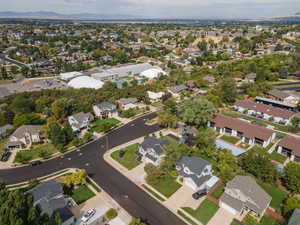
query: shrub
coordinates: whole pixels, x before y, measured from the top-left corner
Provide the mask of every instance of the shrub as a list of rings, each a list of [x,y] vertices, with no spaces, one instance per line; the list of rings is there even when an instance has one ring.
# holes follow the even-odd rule
[[[116,216],[117,218],[118,212],[113,208],[110,209],[106,212],[106,216],[108,220],[111,220],[115,218]]]

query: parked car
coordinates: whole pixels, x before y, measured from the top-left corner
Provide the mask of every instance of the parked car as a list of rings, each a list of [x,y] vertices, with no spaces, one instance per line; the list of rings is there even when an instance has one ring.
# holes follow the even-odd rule
[[[9,151],[7,151],[3,153],[1,157],[1,161],[5,162],[8,161],[9,157],[11,156],[11,152]]]
[[[42,164],[42,162],[38,160],[37,161],[33,161],[29,164],[32,166],[37,166],[41,164]]]
[[[96,209],[91,209],[89,210],[82,216],[81,220],[82,222],[86,222],[95,215],[96,211]]]
[[[195,200],[197,200],[203,196],[204,196],[208,193],[207,189],[204,189],[200,190],[194,193],[192,196]]]

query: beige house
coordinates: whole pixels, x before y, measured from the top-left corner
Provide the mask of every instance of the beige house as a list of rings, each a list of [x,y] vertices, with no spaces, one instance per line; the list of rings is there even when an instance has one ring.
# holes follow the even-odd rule
[[[259,217],[263,216],[271,201],[272,197],[267,194],[256,182],[253,177],[247,176],[236,176],[233,180],[229,181],[226,185],[225,190],[220,199],[219,206],[232,214],[236,216],[245,214],[249,213],[255,216]]]
[[[42,126],[36,125],[23,125],[15,130],[15,132],[9,137],[9,141],[7,147],[11,149],[15,149],[15,148],[19,149],[26,148],[30,147],[33,143],[37,143],[42,142],[42,138],[43,139],[41,135],[42,131]]]

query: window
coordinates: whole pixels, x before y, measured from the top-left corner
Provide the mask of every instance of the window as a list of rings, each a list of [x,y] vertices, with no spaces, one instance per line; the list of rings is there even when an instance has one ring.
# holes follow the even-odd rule
[[[255,138],[255,143],[262,146],[264,143],[265,142],[261,139],[257,138]]]

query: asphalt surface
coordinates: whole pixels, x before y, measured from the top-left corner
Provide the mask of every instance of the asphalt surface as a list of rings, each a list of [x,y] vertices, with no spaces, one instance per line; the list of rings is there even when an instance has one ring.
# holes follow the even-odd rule
[[[34,167],[28,166],[10,169],[0,170],[0,180],[4,181],[8,184],[12,184],[21,182],[47,175],[66,168],[74,168],[85,169],[95,182],[103,189],[126,210],[134,217],[145,219],[150,225],[184,225],[185,223],[136,185],[108,164],[103,158],[104,153],[108,150],[122,144],[135,139],[160,130],[161,129],[158,125],[149,126],[145,125],[145,122],[155,117],[155,114],[149,114],[130,123],[87,145],[75,151],[65,154],[64,156],[49,160],[38,166]]]
[[[0,58],[8,62],[16,65],[20,67],[24,66],[25,64],[22,63],[12,59],[9,58],[8,59],[6,55],[2,54],[0,54]]]

